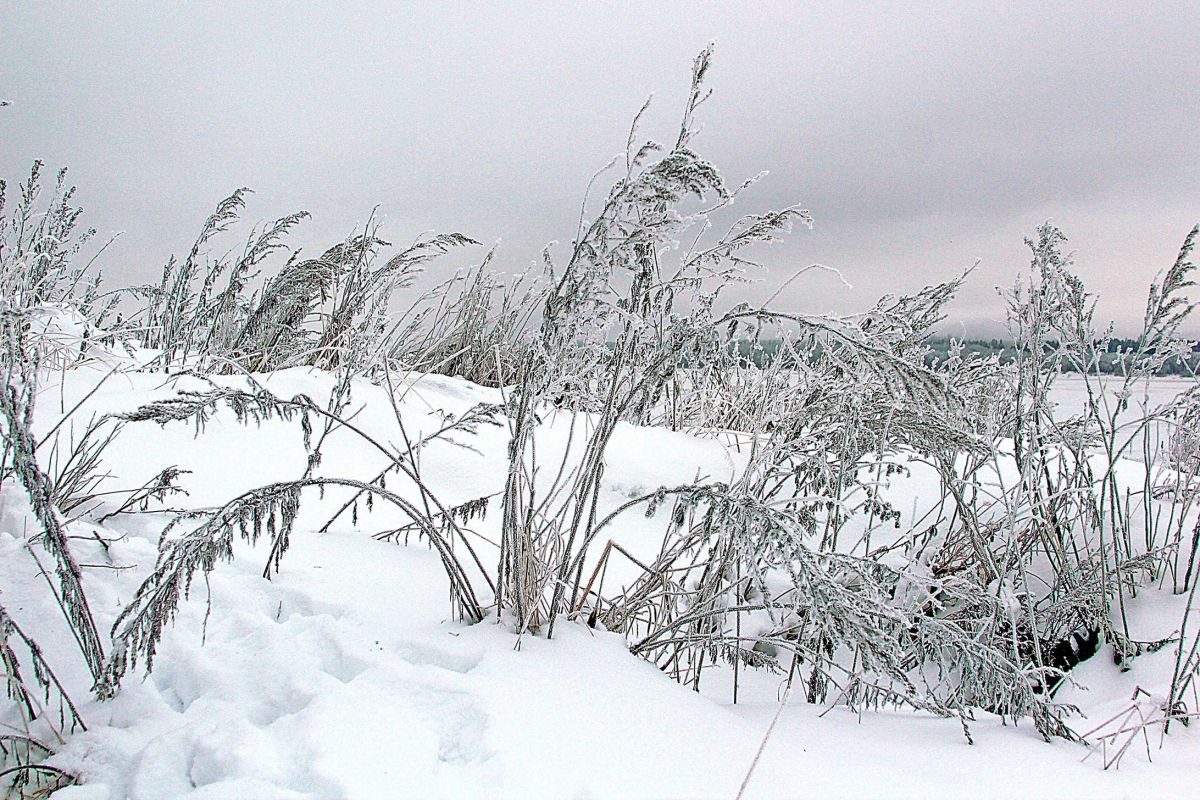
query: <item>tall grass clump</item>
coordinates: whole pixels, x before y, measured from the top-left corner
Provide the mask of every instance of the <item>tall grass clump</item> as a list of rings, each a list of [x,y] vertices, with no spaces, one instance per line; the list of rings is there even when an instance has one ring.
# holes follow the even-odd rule
[[[42,204],[41,164],[36,162],[27,181],[19,186],[17,205],[7,212],[7,186],[0,181],[0,354],[4,379],[0,392],[0,439],[0,492],[10,492],[15,483],[27,497],[32,518],[38,524],[29,549],[92,677],[99,678],[105,656],[103,643],[91,610],[80,567],[73,551],[53,482],[37,462],[38,443],[32,432],[40,372],[46,369],[67,367],[88,356],[89,338],[109,308],[100,304],[99,281],[72,263],[93,233],[77,229],[81,209],[73,205],[74,188],[67,185],[65,170],[59,173],[48,203]],[[45,658],[37,639],[43,632],[23,629],[0,603],[0,654],[6,695],[16,709],[21,729],[0,735],[0,773],[9,792],[48,790],[73,782],[70,776],[40,762],[53,751],[37,737],[50,735],[60,745],[70,733],[85,726],[67,690]],[[39,550],[49,562],[37,560]]]
[[[551,285],[531,352],[513,378],[509,397],[510,467],[504,494],[498,608],[512,618],[516,631],[551,629],[569,591],[577,591],[584,559],[596,535],[596,514],[606,449],[618,421],[646,424],[679,405],[688,375],[726,365],[739,329],[769,324],[793,326],[807,344],[822,342],[830,354],[860,372],[872,371],[898,379],[915,392],[939,394],[938,377],[851,322],[740,305],[720,309],[721,290],[744,277],[752,249],[777,240],[797,223],[809,224],[809,213],[797,207],[746,215],[718,228],[719,215],[754,182],[728,188],[716,168],[692,149],[696,112],[709,96],[703,84],[711,63],[711,48],[696,58],[688,100],[674,145],[637,141],[641,112],[634,120],[624,154],[609,165],[619,174],[590,221],[587,200],[567,262],[559,267],[548,250],[544,257]],[[550,405],[588,415],[580,421],[582,446],[575,464],[538,466],[532,444],[544,407]],[[538,489],[535,474],[547,468],[558,476],[549,489]]]

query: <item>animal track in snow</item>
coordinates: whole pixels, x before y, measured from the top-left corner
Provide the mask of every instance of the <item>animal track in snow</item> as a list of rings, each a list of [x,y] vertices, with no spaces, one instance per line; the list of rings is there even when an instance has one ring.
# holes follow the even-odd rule
[[[461,674],[467,674],[478,666],[481,660],[481,656],[477,654],[452,654],[431,646],[413,642],[409,642],[397,646],[396,651],[401,658],[415,666],[429,666]]]
[[[452,700],[448,694],[444,712],[435,716],[440,740],[438,755],[439,760],[449,763],[466,763],[484,760],[492,755],[484,748],[484,734],[488,717],[478,707],[475,702],[464,696],[460,699]]]

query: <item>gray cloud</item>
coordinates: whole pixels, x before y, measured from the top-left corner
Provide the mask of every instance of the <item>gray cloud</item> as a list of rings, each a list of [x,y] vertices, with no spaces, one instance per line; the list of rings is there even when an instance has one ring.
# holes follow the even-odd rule
[[[984,259],[954,312],[953,324],[994,329],[1002,314],[992,287],[1009,283],[1026,261],[1021,239],[1045,218],[1054,218],[1076,246],[1079,271],[1103,299],[1100,313],[1127,328],[1140,316],[1147,281],[1172,261],[1185,232],[1200,216],[1197,154],[1200,16],[1194,3],[1078,4],[874,4],[836,11],[798,4],[594,6],[567,11],[548,6],[484,5],[414,8],[376,2],[347,8],[248,4],[237,8],[126,5],[81,9],[29,3],[0,10],[0,96],[14,104],[0,112],[0,175],[15,181],[35,158],[71,166],[92,226],[126,233],[104,261],[112,280],[150,280],[169,252],[183,249],[213,203],[239,185],[257,189],[249,214],[259,219],[304,207],[315,215],[297,240],[315,246],[343,235],[378,203],[389,235],[405,240],[428,228],[461,230],[484,240],[503,238],[501,261],[514,270],[533,260],[545,240],[570,238],[583,187],[594,170],[622,146],[631,116],[650,92],[657,93],[643,132],[667,139],[682,104],[691,56],[714,37],[719,45],[700,148],[733,180],[771,169],[743,205],[756,208],[802,202],[816,217],[816,227],[767,255],[777,270],[744,294],[765,293],[797,266],[818,261],[841,268],[856,290],[820,276],[788,289],[781,301],[809,310],[859,309],[881,293],[916,288]]]

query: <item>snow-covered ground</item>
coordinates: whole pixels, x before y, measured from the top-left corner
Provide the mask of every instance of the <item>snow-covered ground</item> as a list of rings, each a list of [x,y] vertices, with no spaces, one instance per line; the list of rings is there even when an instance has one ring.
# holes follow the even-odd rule
[[[743,684],[735,706],[726,679],[716,672],[697,694],[628,652],[619,637],[577,624],[560,624],[553,639],[515,636],[493,620],[471,626],[449,619],[448,582],[436,556],[424,548],[374,541],[369,534],[398,524],[381,505],[339,518],[324,535],[316,532],[348,496],[334,491],[305,504],[279,575],[264,579],[265,547],[235,543],[235,560],[197,581],[162,643],[152,673],[132,672],[115,700],[87,700],[90,677],[27,543],[37,528],[23,495],[9,484],[0,496],[0,598],[18,623],[39,638],[49,660],[70,687],[89,729],[70,736],[53,762],[84,781],[55,795],[66,800],[114,800],[118,798],[735,797],[780,706],[782,676],[761,673]],[[981,711],[968,744],[959,721],[900,711],[863,713],[809,705],[794,695],[780,715],[744,795],[748,797],[904,797],[1191,796],[1200,770],[1200,736],[1180,726],[1131,750],[1117,770],[1103,770],[1102,754],[1079,744],[1043,742],[1030,723],[1012,727]],[[104,453],[105,489],[133,488],[172,464],[192,470],[179,480],[190,496],[166,501],[191,507],[223,503],[246,489],[303,475],[306,457],[298,424],[276,421],[242,426],[225,410],[197,437],[191,423],[129,425]],[[715,439],[621,425],[608,452],[601,504],[608,509],[642,492],[703,477],[729,479],[745,455]],[[114,516],[102,530],[76,521],[73,541],[98,623],[105,632],[155,563],[158,538],[170,514]],[[76,429],[95,414],[122,411],[205,384],[196,379],[89,367],[42,386],[35,431],[44,435],[72,408]],[[507,429],[483,426],[476,435],[430,444],[421,454],[421,474],[448,506],[498,492],[504,483]],[[1077,704],[1088,717],[1074,722],[1081,733],[1129,707],[1137,686],[1161,700],[1173,667],[1174,647],[1139,657],[1128,672],[1118,672],[1107,649],[1076,669],[1058,699]],[[410,379],[399,408],[410,436],[440,428],[445,413],[460,415],[478,402],[497,402],[500,394],[453,378]],[[356,436],[340,431],[326,444],[321,472],[370,480],[385,462]],[[1139,595],[1129,613],[1136,638],[1164,637],[1182,616],[1182,598],[1151,591]],[[399,429],[383,390],[363,384],[353,391],[354,423],[381,441],[400,441]],[[333,382],[325,373],[292,370],[260,377],[278,396],[328,397]],[[613,527],[611,534],[632,549],[658,548],[663,522],[635,512]],[[567,444],[568,419],[550,419],[538,446],[546,464]],[[484,520],[472,522],[484,564],[494,563],[498,504]],[[112,542],[106,555],[91,536],[93,530]]]

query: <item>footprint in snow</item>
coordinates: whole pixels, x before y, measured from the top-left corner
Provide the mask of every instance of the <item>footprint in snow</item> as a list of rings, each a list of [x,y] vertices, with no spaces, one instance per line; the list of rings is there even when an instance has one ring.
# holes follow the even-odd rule
[[[415,666],[428,666],[461,674],[468,673],[477,667],[481,660],[481,656],[477,654],[451,654],[431,646],[415,643],[408,643],[397,646],[397,654],[406,661]]]

